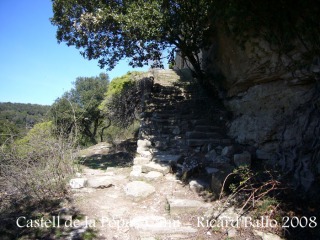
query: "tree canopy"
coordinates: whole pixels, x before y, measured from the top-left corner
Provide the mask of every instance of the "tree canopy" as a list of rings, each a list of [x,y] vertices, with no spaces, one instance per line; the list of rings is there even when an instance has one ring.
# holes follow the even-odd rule
[[[166,59],[172,62],[174,57],[174,52],[178,50],[182,52],[198,74],[201,74],[200,61],[198,57],[200,50],[208,44],[206,35],[209,31],[210,25],[208,14],[211,4],[211,0],[192,0],[188,1],[182,0],[152,0],[148,1],[140,0],[129,0],[125,1],[113,0],[108,0],[104,1],[100,0],[83,1],[77,0],[52,0],[53,4],[53,16],[51,20],[52,24],[58,27],[57,32],[57,36],[58,42],[66,42],[68,46],[76,46],[81,52],[84,57],[90,59],[99,59],[100,66],[112,69],[122,58],[130,58],[129,64],[133,66],[139,66],[147,65],[151,61],[153,67],[163,67],[163,60]],[[168,55],[164,57],[166,50]]]
[[[319,54],[319,31],[320,27],[318,19],[319,13],[319,0],[300,0],[293,3],[289,0],[254,1],[250,0],[147,0],[92,0],[88,1],[76,0],[52,0],[54,14],[51,20],[52,24],[58,27],[57,32],[57,38],[59,42],[65,42],[80,49],[84,57],[90,59],[99,59],[100,66],[112,69],[122,58],[129,58],[131,66],[142,66],[147,64],[151,61],[153,67],[163,67],[164,54],[166,49],[168,53],[167,58],[172,63],[176,51],[180,52],[183,59],[192,66],[193,70],[201,79],[204,75],[201,68],[200,52],[212,43],[215,30],[221,28],[226,31],[242,45],[253,37],[257,37],[268,41],[279,54],[286,54],[296,48],[312,61],[314,56]]]
[[[103,125],[104,119],[103,113],[98,108],[104,98],[104,95],[107,90],[109,83],[109,78],[107,74],[102,73],[96,77],[78,77],[74,83],[74,88],[64,94],[61,98],[58,98],[52,106],[52,114],[57,133],[67,135],[71,133],[80,134],[81,139],[88,139],[93,143],[97,142],[95,138],[99,129]]]
[[[39,105],[35,104],[31,104],[15,103],[8,102],[4,103],[0,103],[0,146],[9,138],[15,136],[23,137],[28,131],[30,129],[37,123],[41,122],[47,118],[47,113],[49,112],[50,106]]]

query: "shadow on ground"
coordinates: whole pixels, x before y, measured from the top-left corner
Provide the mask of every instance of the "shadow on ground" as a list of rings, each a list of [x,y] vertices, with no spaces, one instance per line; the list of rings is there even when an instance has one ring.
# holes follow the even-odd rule
[[[88,239],[86,240],[97,239],[97,233],[95,229],[89,228],[84,224],[79,224],[84,221],[84,215],[74,208],[62,207],[61,203],[67,200],[63,198],[59,199],[48,199],[41,201],[29,201],[27,196],[23,199],[11,199],[5,203],[7,207],[2,206],[0,210],[0,238],[3,240],[9,240],[18,239],[20,240],[35,239],[51,240],[56,239]]]
[[[80,159],[80,163],[83,165],[93,169],[98,169],[105,170],[109,167],[129,167],[133,165],[133,157],[130,153],[124,152],[119,152],[117,153],[112,153],[105,155],[98,154],[83,158]]]
[[[129,139],[118,144],[114,144],[109,150],[102,153],[97,153],[93,151],[91,152],[87,152],[85,156],[81,156],[79,159],[79,163],[90,168],[94,169],[98,169],[105,170],[109,167],[129,167],[133,165],[133,159],[135,154],[137,141],[136,139]]]

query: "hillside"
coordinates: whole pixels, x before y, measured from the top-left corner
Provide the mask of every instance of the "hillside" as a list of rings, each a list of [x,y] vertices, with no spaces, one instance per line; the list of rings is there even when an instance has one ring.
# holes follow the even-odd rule
[[[41,121],[46,117],[49,110],[50,106],[39,105],[37,104],[30,104],[16,103],[7,102],[3,103],[0,103],[0,144],[2,144],[11,134],[16,135],[22,136],[26,134],[29,129],[35,124]]]

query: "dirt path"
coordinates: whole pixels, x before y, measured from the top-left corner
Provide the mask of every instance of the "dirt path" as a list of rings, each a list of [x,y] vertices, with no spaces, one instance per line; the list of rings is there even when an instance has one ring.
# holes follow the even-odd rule
[[[96,230],[98,238],[103,239],[208,239],[221,239],[206,234],[207,228],[197,226],[197,217],[202,217],[211,205],[203,203],[199,196],[185,186],[171,174],[159,177],[155,180],[139,179],[132,179],[130,176],[131,167],[125,168],[109,168],[106,170],[96,170],[88,168],[84,169],[82,176],[88,179],[88,187],[79,189],[73,191],[74,207],[80,211],[84,216],[82,220],[83,224]],[[132,196],[127,194],[128,190],[128,183],[144,183],[149,184],[155,188],[155,191],[148,196]],[[193,200],[195,204],[201,202],[201,205],[190,208],[187,203],[182,207],[176,207],[170,210],[168,204],[168,199]]]

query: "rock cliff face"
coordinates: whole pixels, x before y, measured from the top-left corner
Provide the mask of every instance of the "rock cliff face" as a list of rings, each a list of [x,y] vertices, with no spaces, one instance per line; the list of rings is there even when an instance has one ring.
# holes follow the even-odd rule
[[[217,33],[214,37],[215,43],[203,53],[203,68],[211,77],[211,81],[218,87],[225,104],[233,114],[233,118],[229,123],[229,135],[241,144],[254,146],[256,150],[256,159],[265,160],[273,165],[277,166],[293,177],[295,187],[310,190],[319,182],[320,162],[319,164],[320,152],[320,93],[319,89],[320,69],[320,61],[316,59],[312,65],[298,70],[289,70],[293,63],[299,62],[304,49],[297,45],[295,50],[285,55],[280,55],[274,51],[272,46],[261,40],[251,39],[242,48],[224,33]]]

